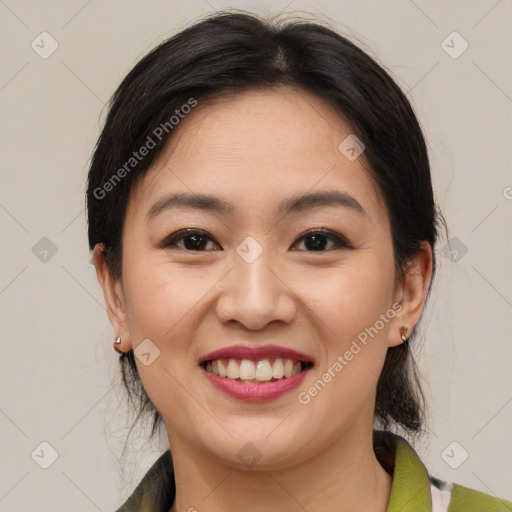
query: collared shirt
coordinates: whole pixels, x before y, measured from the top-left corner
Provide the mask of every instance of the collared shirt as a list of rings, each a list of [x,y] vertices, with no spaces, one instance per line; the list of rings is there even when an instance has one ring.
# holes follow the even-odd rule
[[[382,431],[374,431],[374,451],[379,462],[393,477],[390,497],[386,512],[512,512],[512,502],[505,500],[453,483],[448,483],[431,476],[410,444],[400,436]],[[127,500],[116,512],[168,512],[175,500],[175,483],[173,465],[170,450],[167,450],[156,460]]]

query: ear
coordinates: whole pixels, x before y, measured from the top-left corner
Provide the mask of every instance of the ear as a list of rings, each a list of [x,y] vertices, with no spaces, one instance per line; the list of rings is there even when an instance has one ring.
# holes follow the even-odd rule
[[[396,288],[394,301],[400,304],[401,308],[397,313],[391,323],[390,334],[388,342],[389,347],[397,346],[402,343],[400,327],[404,325],[408,325],[408,331],[403,333],[407,338],[410,337],[414,328],[421,318],[432,276],[433,262],[431,245],[425,241],[421,241],[419,250],[410,263],[405,276],[401,283]]]
[[[96,244],[93,250],[93,259],[98,280],[102,288],[109,319],[112,325],[115,336],[121,336],[121,344],[120,349],[124,352],[129,351],[132,347],[126,312],[126,305],[123,286],[121,278],[114,278],[104,255],[104,244]]]

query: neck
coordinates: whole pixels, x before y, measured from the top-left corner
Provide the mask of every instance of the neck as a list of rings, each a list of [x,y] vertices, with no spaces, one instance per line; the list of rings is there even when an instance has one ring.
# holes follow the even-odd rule
[[[221,464],[175,436],[170,443],[174,464],[176,487],[176,499],[169,512],[187,512],[196,510],[202,512],[229,512],[243,510],[249,512],[267,512],[271,503],[272,509],[284,512],[332,510],[343,512],[361,512],[371,510],[375,512],[385,512],[390,496],[392,478],[381,466],[374,455],[371,431],[345,436],[308,459],[291,467],[274,471],[257,471],[253,469],[237,469]]]

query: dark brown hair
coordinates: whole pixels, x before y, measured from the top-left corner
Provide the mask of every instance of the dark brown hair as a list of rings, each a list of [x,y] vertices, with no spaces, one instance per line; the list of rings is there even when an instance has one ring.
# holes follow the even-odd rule
[[[319,23],[301,20],[269,21],[250,14],[223,12],[208,16],[165,41],[140,60],[123,80],[111,99],[106,120],[93,155],[88,177],[87,204],[89,244],[91,251],[98,242],[105,244],[104,252],[112,274],[121,277],[122,231],[127,205],[135,183],[143,177],[172,134],[171,118],[186,110],[183,105],[191,105],[191,98],[198,103],[243,91],[276,87],[286,85],[307,91],[328,102],[350,125],[353,132],[365,145],[364,161],[389,211],[396,268],[400,279],[404,277],[409,260],[418,253],[420,242],[424,240],[431,244],[436,269],[434,249],[442,216],[434,201],[427,149],[421,129],[408,99],[383,67],[357,46],[334,30]],[[424,402],[409,344],[417,336],[415,328],[411,340],[389,349],[378,383],[375,414],[382,428],[399,427],[413,436],[422,430],[424,417]],[[138,407],[137,420],[147,412],[153,415],[151,438],[163,419],[142,388],[132,350],[121,363],[123,381],[133,404]],[[150,143],[152,147],[143,158],[134,160],[134,152]]]

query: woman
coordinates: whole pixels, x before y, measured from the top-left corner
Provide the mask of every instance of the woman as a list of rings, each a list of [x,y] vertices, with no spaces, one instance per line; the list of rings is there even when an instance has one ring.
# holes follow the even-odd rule
[[[409,102],[387,73],[361,49],[328,28],[312,23],[271,24],[251,15],[219,13],[199,22],[156,47],[134,67],[117,89],[91,163],[87,194],[90,246],[115,335],[127,392],[139,394],[141,412],[153,412],[153,432],[163,420],[170,447],[157,461],[119,511],[160,511],[259,510],[414,511],[512,510],[512,503],[431,477],[410,444],[392,428],[414,438],[423,430],[423,402],[410,351],[436,268],[434,249],[443,219],[434,202],[425,140]]]

